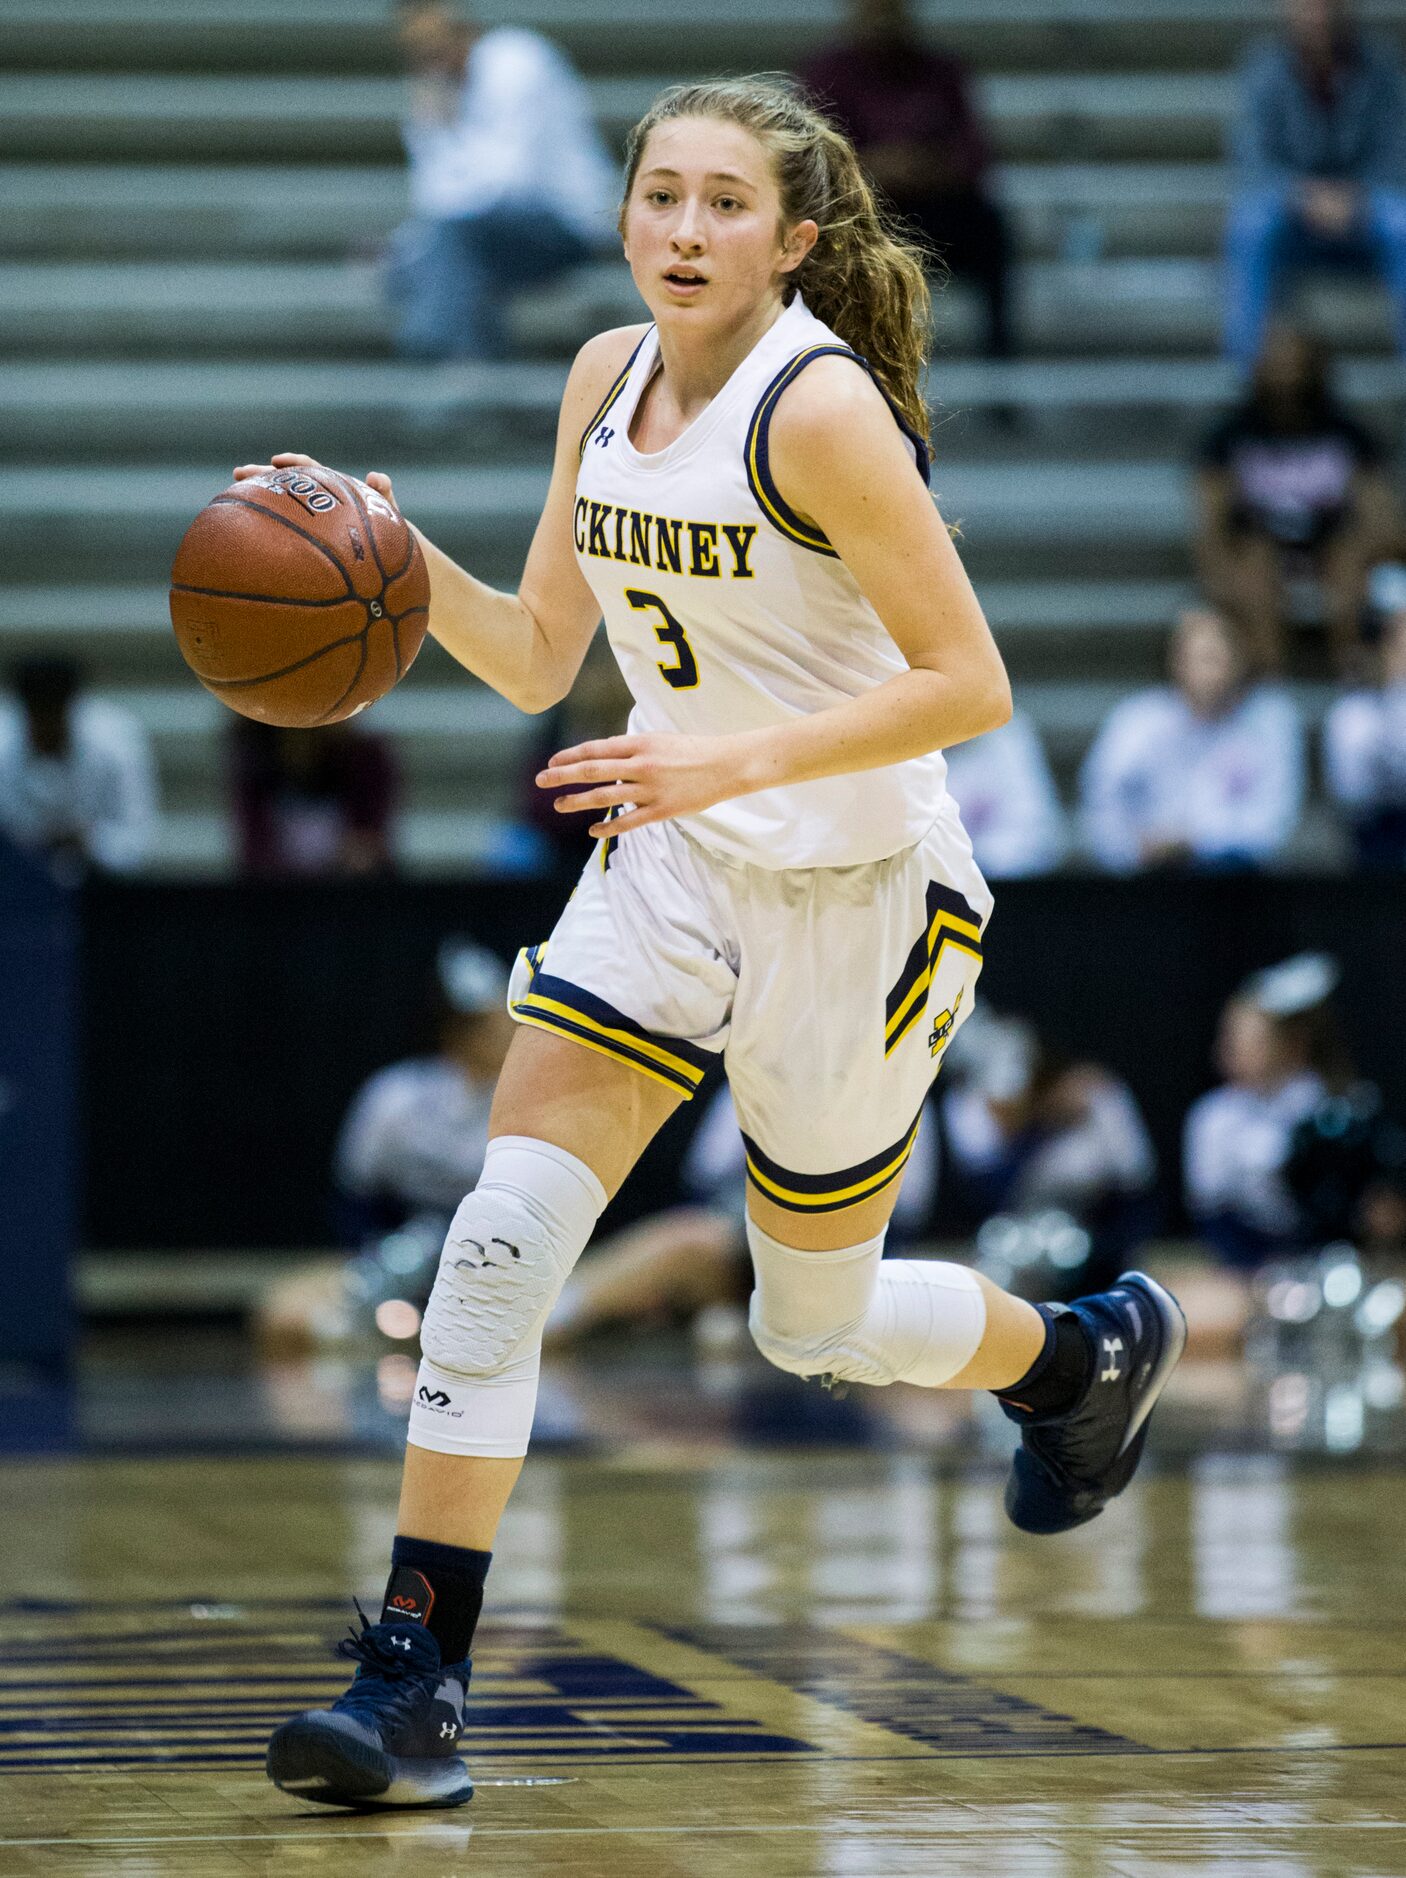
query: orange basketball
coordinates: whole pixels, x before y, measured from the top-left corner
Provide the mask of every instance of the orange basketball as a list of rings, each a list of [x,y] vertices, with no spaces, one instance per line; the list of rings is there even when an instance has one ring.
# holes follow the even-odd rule
[[[392,504],[361,481],[319,466],[276,470],[235,484],[210,501],[186,531],[173,564],[169,611],[181,653],[201,683],[232,710],[271,725],[309,727],[345,720],[382,696],[410,668],[428,626],[429,576],[417,538]]]

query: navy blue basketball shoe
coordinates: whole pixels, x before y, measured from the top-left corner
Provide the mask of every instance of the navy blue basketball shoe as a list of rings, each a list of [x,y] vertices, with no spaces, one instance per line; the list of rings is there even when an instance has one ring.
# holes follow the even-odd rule
[[[1150,1414],[1185,1348],[1186,1320],[1174,1297],[1146,1275],[1129,1271],[1108,1291],[1076,1300],[1066,1308],[1080,1319],[1090,1339],[1095,1357],[1090,1381],[1077,1405],[1063,1413],[1034,1414],[1003,1398],[1003,1411],[1022,1427],[1022,1445],[1016,1452],[1004,1502],[1013,1524],[1029,1533],[1050,1534],[1069,1530],[1094,1518],[1130,1481],[1141,1457]]]
[[[280,1726],[271,1738],[267,1758],[267,1775],[281,1790],[306,1800],[351,1807],[449,1807],[469,1801],[474,1790],[466,1765],[457,1752],[470,1673],[469,1662],[443,1668],[437,1639],[417,1622],[382,1621],[372,1625],[358,1607],[362,1629],[340,1642],[337,1652],[360,1665],[348,1690],[327,1710],[306,1711]]]

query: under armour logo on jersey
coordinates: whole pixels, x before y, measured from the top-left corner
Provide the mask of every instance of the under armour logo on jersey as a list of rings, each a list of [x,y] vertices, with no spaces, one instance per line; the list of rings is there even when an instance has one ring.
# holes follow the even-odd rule
[[[614,429],[603,423],[595,434],[594,441],[602,448],[607,447],[615,434]]]
[[[456,1736],[458,1731],[456,1723],[450,1722],[444,1722],[440,1724],[439,1733],[441,1739],[452,1738]]]
[[[1119,1337],[1103,1337],[1102,1342],[1103,1351],[1107,1359],[1108,1367],[1100,1371],[1100,1381],[1109,1382],[1117,1380],[1123,1372],[1118,1364],[1118,1357],[1124,1348],[1123,1340]]]

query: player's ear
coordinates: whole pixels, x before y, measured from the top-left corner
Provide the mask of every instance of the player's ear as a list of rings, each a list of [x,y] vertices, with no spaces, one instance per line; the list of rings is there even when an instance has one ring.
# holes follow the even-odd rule
[[[804,260],[816,243],[819,233],[818,224],[811,218],[796,223],[783,237],[780,271],[786,274],[794,271]]]

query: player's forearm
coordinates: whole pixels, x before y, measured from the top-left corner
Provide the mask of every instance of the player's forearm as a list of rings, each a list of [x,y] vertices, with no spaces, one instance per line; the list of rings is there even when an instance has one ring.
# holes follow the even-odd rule
[[[1011,707],[1010,693],[1003,669],[993,672],[985,685],[959,684],[941,672],[912,668],[847,702],[762,731],[742,733],[743,763],[750,791],[893,765],[975,737],[1008,721]]]
[[[430,574],[430,633],[455,660],[524,712],[540,712],[559,700],[563,692],[550,648],[532,611],[519,596],[501,593],[472,576],[417,530]]]

